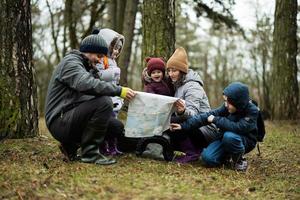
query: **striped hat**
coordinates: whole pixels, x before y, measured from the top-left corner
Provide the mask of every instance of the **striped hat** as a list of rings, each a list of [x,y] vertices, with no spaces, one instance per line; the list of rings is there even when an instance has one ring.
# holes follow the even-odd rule
[[[107,55],[108,51],[108,48],[106,43],[104,39],[100,35],[96,34],[91,34],[83,39],[80,44],[80,49],[78,49],[82,52],[89,53],[95,53]]]

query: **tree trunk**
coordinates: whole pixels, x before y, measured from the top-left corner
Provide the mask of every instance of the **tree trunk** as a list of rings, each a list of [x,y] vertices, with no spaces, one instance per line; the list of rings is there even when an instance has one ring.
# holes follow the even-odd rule
[[[268,74],[266,70],[267,60],[267,50],[265,47],[262,52],[262,84],[263,92],[262,90],[263,96],[263,109],[266,113],[270,113],[271,107],[270,102],[269,85],[267,83],[269,79],[269,78]]]
[[[220,90],[221,86],[220,85],[220,68],[219,70],[220,66],[220,59],[221,59],[218,55],[215,59],[214,63],[215,67],[215,72],[214,89],[214,105],[219,105],[220,103],[220,93],[221,95]]]
[[[0,3],[1,14],[0,27],[1,25],[0,34],[0,71],[1,69],[0,78],[0,131],[1,137],[6,136],[13,138],[17,138],[32,137],[38,135],[38,122],[37,99],[36,83],[34,77],[34,71],[32,59],[32,37],[31,14],[30,0],[25,0],[21,1],[15,0],[2,0]]]
[[[107,27],[111,29],[116,30],[117,24],[116,25],[117,19],[117,0],[110,0],[110,2],[108,4],[108,14],[107,23]]]
[[[203,71],[203,77],[204,85],[204,89],[208,95],[209,96],[210,96],[209,93],[210,95],[209,79],[209,75],[208,70],[209,66],[208,61],[208,53],[207,50],[204,54],[203,59],[204,66]]]
[[[48,0],[46,0],[46,2],[50,16],[51,32],[52,37],[55,50],[56,56],[56,60],[59,61],[60,61],[60,52],[58,46],[58,34],[56,34],[54,18],[54,15],[52,11]]]
[[[297,80],[297,65],[296,61],[297,49],[297,38],[296,34],[297,28],[297,24],[296,20],[297,14],[297,0],[291,0],[287,1],[283,0],[276,0],[275,19],[274,25],[273,42],[272,77],[271,81],[272,106],[272,119],[296,119],[298,112],[299,94],[299,90]]]
[[[142,63],[145,63],[144,58],[148,56],[164,57],[167,60],[171,56],[175,49],[175,0],[167,0],[163,1],[159,0],[144,0],[143,3],[142,29],[143,36],[143,40],[142,45],[143,43],[142,56]]]
[[[141,36],[141,29],[137,30],[137,33],[134,38],[134,42],[133,42],[135,45],[134,49],[131,63],[130,68],[130,74],[129,87],[133,88],[134,89],[140,89],[141,85],[141,79],[140,77],[142,72],[140,67],[138,67],[138,62],[139,64],[140,59],[138,59],[139,55],[139,49],[141,48],[141,44],[142,38],[140,38]]]
[[[77,27],[77,23],[75,19],[74,18],[74,12],[73,7],[74,1],[72,0],[66,0],[65,3],[65,15],[66,21],[68,25],[69,37],[70,42],[70,46],[72,49],[76,49],[80,46],[79,45],[76,34],[77,30],[76,25]]]
[[[223,89],[221,85],[223,83],[219,82],[221,81],[221,72],[220,67],[222,59],[221,49],[222,43],[220,38],[218,42],[217,54],[214,59],[215,71],[214,91],[214,105],[219,105],[222,100],[220,95],[222,90]]]
[[[116,13],[117,19],[116,24],[116,28],[115,30],[119,33],[123,33],[123,26],[124,22],[125,12],[127,1],[128,0],[121,0],[123,1],[118,1],[117,4],[117,15]]]
[[[128,68],[130,61],[132,44],[134,35],[135,20],[137,11],[138,4],[139,0],[127,0],[126,8],[125,11],[125,15],[124,19],[125,19],[123,26],[123,34],[125,38],[125,43],[123,51],[119,58],[118,63],[121,69],[121,77],[120,84],[123,85],[127,86],[128,85],[127,76],[128,72]]]
[[[258,96],[260,108],[262,108],[262,105],[261,107],[263,100],[263,98],[261,94],[261,87],[260,74],[258,68],[257,53],[258,55],[257,50],[257,48],[256,47],[254,48],[250,51],[251,56],[251,60],[252,59],[254,63],[253,65],[255,73],[256,84],[255,85],[257,88],[258,94],[257,94]],[[254,95],[254,100],[256,99]]]

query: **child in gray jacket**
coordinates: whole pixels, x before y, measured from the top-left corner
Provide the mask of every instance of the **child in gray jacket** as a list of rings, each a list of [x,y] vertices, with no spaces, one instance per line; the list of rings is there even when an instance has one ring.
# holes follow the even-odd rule
[[[116,59],[120,54],[124,45],[125,40],[124,36],[110,29],[106,28],[104,29],[96,30],[92,31],[95,33],[97,32],[106,42],[108,46],[108,55],[102,58],[102,62],[96,65],[98,75],[101,80],[119,85],[120,75],[121,75],[121,71],[117,64]],[[106,138],[103,145],[100,149],[104,154],[109,155],[115,155],[122,154],[122,152],[118,150],[117,145],[118,140],[118,136],[111,135]],[[113,102],[113,117],[117,117],[118,113],[123,105],[123,100],[116,96],[115,97],[111,97]],[[115,124],[116,128],[123,129],[123,124],[119,121],[120,122]]]

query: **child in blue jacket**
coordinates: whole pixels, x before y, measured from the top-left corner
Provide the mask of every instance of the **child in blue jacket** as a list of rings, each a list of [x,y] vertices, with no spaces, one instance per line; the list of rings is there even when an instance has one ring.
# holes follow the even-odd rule
[[[171,124],[171,130],[189,130],[203,126],[212,123],[216,125],[223,133],[223,137],[219,140],[217,140],[209,144],[207,148],[202,151],[202,159],[205,164],[211,167],[215,167],[220,165],[227,161],[231,161],[233,168],[237,170],[245,171],[247,168],[247,163],[245,159],[243,159],[243,155],[251,151],[256,145],[257,126],[258,108],[250,101],[248,88],[245,84],[238,82],[233,82],[225,88],[223,92],[224,104],[220,107],[209,112],[200,114],[193,117],[181,124]]]

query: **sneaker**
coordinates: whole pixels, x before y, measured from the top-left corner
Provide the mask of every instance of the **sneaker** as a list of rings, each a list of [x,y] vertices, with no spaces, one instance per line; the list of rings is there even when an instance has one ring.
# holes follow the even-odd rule
[[[235,163],[234,169],[238,171],[246,171],[248,166],[248,164],[245,158],[240,159],[238,162]]]

